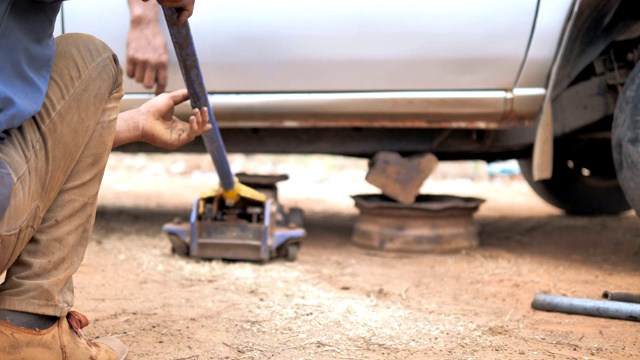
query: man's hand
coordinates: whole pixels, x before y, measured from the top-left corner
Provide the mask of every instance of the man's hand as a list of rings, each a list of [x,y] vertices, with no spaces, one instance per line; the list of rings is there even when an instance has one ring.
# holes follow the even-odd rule
[[[194,138],[211,129],[212,125],[208,123],[209,119],[207,108],[193,110],[188,123],[180,120],[174,116],[174,107],[188,99],[188,93],[184,89],[169,93],[164,93],[155,97],[136,109],[121,113],[118,119],[113,147],[136,141],[142,141],[163,149],[173,150],[191,142]]]
[[[173,115],[174,106],[179,104],[188,99],[188,94],[186,90],[181,90],[174,92],[160,95],[156,97],[144,104],[139,108],[142,116],[141,121],[141,139],[142,141],[161,148],[171,150],[178,148],[192,141],[195,137],[212,128],[211,124],[208,123],[209,118],[207,109],[194,109],[188,123],[181,121]]]
[[[130,14],[131,14],[130,29],[128,34],[127,43],[126,72],[128,77],[133,78],[138,82],[143,84],[147,88],[151,88],[157,83],[155,94],[157,95],[165,91],[167,83],[168,52],[166,43],[158,22],[158,8],[154,2],[141,2],[138,0],[129,0]]]
[[[195,0],[156,0],[161,5],[167,7],[179,8],[180,9],[178,17],[178,24],[184,23],[193,13]],[[150,0],[148,0],[141,0],[146,2]]]

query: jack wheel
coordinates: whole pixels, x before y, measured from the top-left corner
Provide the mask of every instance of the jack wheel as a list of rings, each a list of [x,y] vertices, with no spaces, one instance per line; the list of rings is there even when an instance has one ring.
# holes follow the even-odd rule
[[[291,208],[289,212],[288,219],[289,226],[294,226],[300,228],[304,228],[304,212],[302,209],[298,208]]]
[[[169,234],[169,239],[171,243],[171,249],[172,253],[182,256],[188,256],[189,254],[189,249],[186,243],[178,236],[173,234]]]
[[[287,261],[293,262],[297,260],[298,255],[300,247],[300,245],[298,244],[292,244],[287,246],[287,250],[286,257]]]

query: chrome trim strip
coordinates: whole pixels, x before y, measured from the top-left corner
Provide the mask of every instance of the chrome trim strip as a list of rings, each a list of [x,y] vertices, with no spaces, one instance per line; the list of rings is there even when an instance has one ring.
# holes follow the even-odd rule
[[[416,127],[420,128],[439,127],[494,128],[513,126],[515,122],[529,122],[539,110],[546,92],[541,88],[523,88],[510,91],[498,90],[470,91],[415,91],[383,92],[321,93],[236,94],[215,94],[209,96],[220,128],[327,127]],[[122,102],[121,110],[127,110],[138,106],[153,96],[149,94],[127,94]],[[191,111],[187,102],[176,107],[177,116],[185,116]]]

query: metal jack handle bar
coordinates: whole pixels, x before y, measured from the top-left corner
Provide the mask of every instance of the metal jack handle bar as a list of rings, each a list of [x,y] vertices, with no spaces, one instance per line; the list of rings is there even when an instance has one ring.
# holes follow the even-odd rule
[[[188,20],[180,25],[177,22],[179,9],[174,8],[163,7],[164,14],[175,50],[185,84],[187,88],[192,108],[196,108],[200,109],[206,106],[208,109],[209,121],[212,125],[212,129],[202,134],[205,145],[212,158],[215,168],[220,180],[221,187],[226,191],[232,191],[235,187],[235,180],[230,168],[222,138],[212,109],[208,100],[208,96],[202,73],[199,64]]]
[[[623,292],[616,292],[604,291],[602,295],[603,298],[609,300],[614,301],[618,301],[630,303],[635,303],[640,304],[640,294],[635,293]]]

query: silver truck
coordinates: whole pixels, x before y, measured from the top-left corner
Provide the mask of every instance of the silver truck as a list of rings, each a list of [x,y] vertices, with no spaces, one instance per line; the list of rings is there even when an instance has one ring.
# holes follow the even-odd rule
[[[519,159],[525,178],[542,198],[567,212],[579,214],[613,214],[640,208],[640,104],[634,100],[640,83],[640,66],[633,68],[639,57],[640,13],[630,0],[335,0],[313,1],[275,0],[199,0],[190,22],[211,100],[227,148],[230,152],[321,153],[368,157],[381,150],[410,154],[432,152],[442,160],[465,159]],[[128,23],[127,1],[65,1],[58,25],[58,32],[86,32],[106,41],[124,60]],[[132,108],[151,97],[151,91],[127,79],[122,109]],[[170,59],[169,91],[183,86],[175,57]],[[127,149],[138,152],[151,150],[135,143]],[[197,141],[186,151],[204,149]],[[185,114],[189,109],[185,103],[179,110]]]

